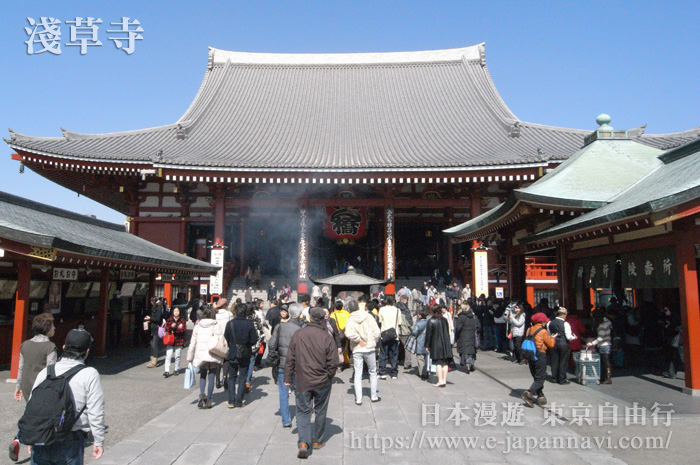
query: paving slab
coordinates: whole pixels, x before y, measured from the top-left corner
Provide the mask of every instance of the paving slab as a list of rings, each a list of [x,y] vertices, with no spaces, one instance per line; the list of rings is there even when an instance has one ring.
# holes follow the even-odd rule
[[[502,354],[479,353],[476,372],[468,375],[458,370],[448,373],[448,387],[437,388],[408,372],[400,370],[399,379],[379,381],[380,403],[370,403],[367,391],[361,406],[355,405],[349,370],[339,373],[331,393],[326,430],[326,447],[316,451],[305,461],[296,458],[297,428],[283,429],[279,415],[278,388],[270,379],[270,369],[255,372],[253,389],[243,409],[226,409],[226,391],[216,390],[214,408],[206,410],[197,409],[198,387],[185,392],[180,385],[168,384],[171,389],[181,389],[180,400],[173,400],[157,415],[144,421],[113,443],[108,435],[105,454],[99,462],[106,465],[173,464],[243,464],[332,463],[342,465],[441,463],[562,464],[697,463],[695,448],[700,425],[700,399],[693,399],[662,383],[638,377],[614,379],[612,386],[557,385],[548,382],[544,389],[550,403],[544,408],[526,408],[519,396],[531,383],[529,370],[503,359]],[[679,406],[670,426],[652,425],[651,401]],[[661,448],[623,446],[622,440],[643,441],[658,438],[666,440]],[[634,423],[625,425],[625,413],[641,406],[647,409]],[[617,426],[602,424],[609,419],[601,408],[617,409]],[[294,415],[294,398],[292,394],[290,401]],[[588,409],[584,417],[578,411]]]

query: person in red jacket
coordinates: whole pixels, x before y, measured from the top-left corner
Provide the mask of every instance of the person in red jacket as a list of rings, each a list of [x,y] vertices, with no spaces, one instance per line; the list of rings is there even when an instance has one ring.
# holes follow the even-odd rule
[[[532,325],[526,332],[526,337],[533,336],[537,352],[536,354],[537,360],[529,363],[530,372],[533,378],[533,382],[529,389],[523,392],[521,396],[528,406],[534,407],[533,399],[537,394],[537,405],[542,406],[547,405],[547,400],[543,393],[543,388],[547,370],[547,349],[554,348],[556,337],[559,335],[550,336],[545,325],[550,321],[544,313],[540,312],[534,314],[531,319]]]
[[[174,353],[175,358],[174,375],[179,375],[182,348],[184,345],[185,335],[187,328],[186,319],[180,315],[180,308],[174,307],[171,315],[166,321],[166,333],[174,335],[174,344],[167,346],[163,376],[167,378],[172,375],[170,368],[171,359]]]
[[[587,332],[585,327],[576,314],[568,314],[565,322],[568,322],[571,328],[572,333],[576,336],[576,339],[569,341],[569,343],[572,353],[577,352],[581,350],[581,341],[584,339]]]

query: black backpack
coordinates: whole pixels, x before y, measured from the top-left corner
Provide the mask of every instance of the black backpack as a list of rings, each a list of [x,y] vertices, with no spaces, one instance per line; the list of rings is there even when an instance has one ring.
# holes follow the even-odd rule
[[[66,439],[71,432],[74,425],[84,410],[85,405],[76,415],[73,394],[68,383],[71,378],[86,366],[81,364],[67,371],[57,377],[55,371],[55,365],[48,365],[47,370],[47,377],[32,392],[24,413],[18,423],[18,438],[21,443],[27,445],[39,445],[46,446]]]
[[[520,351],[521,357],[526,360],[533,362],[537,361],[537,351],[535,342],[535,338],[537,334],[546,328],[541,327],[531,334],[526,337],[521,346]]]

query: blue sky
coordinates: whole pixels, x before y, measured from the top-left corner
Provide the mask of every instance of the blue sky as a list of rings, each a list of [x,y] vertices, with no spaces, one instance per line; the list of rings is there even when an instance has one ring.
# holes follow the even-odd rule
[[[403,1],[200,1],[89,2],[55,1],[12,2],[3,6],[3,27],[0,31],[3,92],[0,115],[3,137],[9,137],[6,128],[37,136],[61,136],[60,127],[79,132],[96,133],[138,129],[172,123],[184,113],[199,88],[207,63],[207,47],[249,52],[304,53],[392,52],[463,47],[486,42],[486,62],[502,98],[519,119],[530,122],[593,130],[598,113],[610,113],[614,128],[627,129],[647,124],[647,133],[676,132],[700,126],[700,35],[696,24],[700,14],[700,1],[626,2],[444,1]],[[123,222],[123,215],[54,184],[27,170],[20,176],[17,162],[10,159],[12,150],[4,143],[0,149],[0,190],[113,222]],[[29,16],[37,20],[43,15],[62,21],[61,55],[27,54],[25,27]],[[118,21],[124,16],[139,20],[145,32],[131,56],[115,48],[107,36],[108,23]],[[98,32],[103,45],[89,48],[86,55],[80,55],[79,47],[69,47],[69,21],[88,16],[104,20]]]

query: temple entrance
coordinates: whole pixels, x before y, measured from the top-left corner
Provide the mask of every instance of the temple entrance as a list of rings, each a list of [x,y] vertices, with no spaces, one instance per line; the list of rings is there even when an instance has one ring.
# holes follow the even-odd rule
[[[299,221],[297,217],[290,215],[270,215],[269,218],[252,218],[245,222],[245,263],[254,270],[260,265],[262,275],[275,276],[295,276],[297,272],[299,233]]]
[[[428,276],[437,268],[444,272],[448,265],[444,251],[442,232],[439,224],[402,222],[396,222],[396,259],[397,265],[396,274],[397,278],[407,278],[413,276]]]

